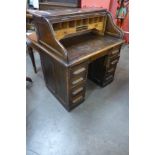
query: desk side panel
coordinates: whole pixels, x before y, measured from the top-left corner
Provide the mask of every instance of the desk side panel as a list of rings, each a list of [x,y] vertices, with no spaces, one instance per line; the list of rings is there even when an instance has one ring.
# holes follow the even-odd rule
[[[40,53],[40,56],[42,68],[44,76],[44,79],[47,87],[57,98],[63,105],[66,109],[68,105],[68,87],[68,76],[67,68],[63,65],[61,64],[51,57],[44,53]]]
[[[43,17],[39,17],[34,15],[33,17],[34,21],[34,23],[36,30],[38,38],[38,42],[52,53],[64,60],[67,61],[67,52],[63,46],[59,43],[55,37],[52,25],[51,24],[48,20],[49,19],[47,19]]]
[[[110,12],[108,12],[107,15],[107,19],[106,23],[105,34],[106,34],[119,38],[123,39],[124,34],[123,30],[118,27],[114,22],[112,16]]]

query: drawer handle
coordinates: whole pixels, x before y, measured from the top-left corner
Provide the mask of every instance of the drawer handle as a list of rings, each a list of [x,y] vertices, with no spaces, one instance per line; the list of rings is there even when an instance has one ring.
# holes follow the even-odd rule
[[[73,81],[72,84],[74,85],[80,82],[81,81],[83,81],[83,78],[81,77],[78,79]]]
[[[73,94],[74,95],[75,95],[82,91],[82,90],[85,88],[81,87],[71,93]]]
[[[119,50],[116,50],[112,51],[112,55],[113,54],[119,53]]]
[[[105,79],[108,80],[112,78],[113,76],[114,75],[111,75]]]
[[[81,68],[73,72],[74,75],[80,74],[82,72],[86,70],[86,68],[82,67],[84,68]]]
[[[111,64],[115,64],[119,61],[117,60],[115,60],[111,62]]]
[[[114,71],[116,69],[112,68],[109,70],[108,69],[108,73],[110,73]]]
[[[75,103],[79,101],[82,100],[83,96],[80,96],[78,97],[71,102]]]

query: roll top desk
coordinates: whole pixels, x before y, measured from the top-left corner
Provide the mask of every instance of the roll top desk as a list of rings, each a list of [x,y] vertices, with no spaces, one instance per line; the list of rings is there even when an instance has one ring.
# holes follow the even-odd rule
[[[86,85],[87,77],[93,81],[97,84],[103,87],[109,84],[114,80],[114,76],[117,64],[119,60],[121,47],[124,42],[122,38],[123,38],[123,34],[122,30],[115,25],[112,19],[111,15],[107,10],[94,8],[86,9],[74,9],[55,10],[45,11],[32,11],[35,26],[36,30],[38,51],[40,55],[41,63],[44,76],[45,83],[48,88],[57,98],[64,107],[69,111],[84,101],[86,89]],[[28,40],[32,41],[30,36]]]

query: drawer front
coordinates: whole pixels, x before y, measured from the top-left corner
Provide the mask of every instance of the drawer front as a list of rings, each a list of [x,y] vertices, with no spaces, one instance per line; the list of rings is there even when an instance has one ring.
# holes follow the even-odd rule
[[[70,101],[72,105],[75,105],[81,103],[83,100],[84,102],[84,93],[80,93],[82,94],[76,95],[76,96],[71,98]]]
[[[110,67],[116,66],[119,61],[119,58],[115,59],[111,61],[110,62]]]
[[[117,65],[113,66],[112,67],[107,69],[105,75],[105,76],[114,75],[115,73],[116,67]]]
[[[102,85],[102,87],[104,87],[109,84],[114,80],[114,77],[108,80],[105,80]]]
[[[118,62],[119,62],[119,57],[111,58],[109,56],[105,65],[106,71],[110,69],[111,68],[116,67]]]
[[[82,73],[86,72],[86,67],[82,66],[84,67],[81,67],[73,71],[72,74],[74,76],[78,75]]]
[[[115,72],[116,66],[110,68],[105,72],[108,74],[114,73]]]
[[[110,58],[112,59],[116,57],[119,57],[120,55],[120,50],[118,49],[114,49],[116,50],[111,51],[109,55]]]
[[[111,51],[111,55],[121,54],[120,53],[120,49],[116,49]]]
[[[86,76],[87,72],[88,64],[87,63],[83,63],[83,64],[78,65],[71,68],[70,71],[70,76],[71,78],[74,77],[81,75]]]
[[[72,88],[77,86],[78,85],[79,85],[85,82],[86,81],[86,77],[81,75],[70,79],[70,84]]]
[[[108,81],[114,78],[114,74],[110,74],[106,76],[105,75],[105,80],[103,81]]]
[[[70,95],[72,97],[73,97],[77,95],[85,93],[85,85],[83,84],[81,85],[80,85],[72,89],[71,88]]]
[[[116,46],[110,49],[108,54],[110,58],[112,58],[120,56],[120,50],[121,46],[119,45],[120,46]]]
[[[119,62],[119,58],[121,57],[116,57],[113,59],[109,58],[108,69],[114,67],[116,67],[118,62]]]

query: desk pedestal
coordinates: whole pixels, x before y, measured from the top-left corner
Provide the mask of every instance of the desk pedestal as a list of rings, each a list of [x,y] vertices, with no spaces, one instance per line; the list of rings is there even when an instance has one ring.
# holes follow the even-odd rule
[[[115,48],[108,51],[106,55],[91,62],[88,60],[76,65],[68,66],[63,65],[63,64],[58,62],[54,59],[46,54],[40,51],[40,55],[43,72],[45,81],[48,88],[57,98],[68,111],[69,111],[83,102],[85,98],[86,86],[87,77],[99,85],[103,87],[107,85],[113,81],[116,67],[119,60],[120,47],[116,49]]]

